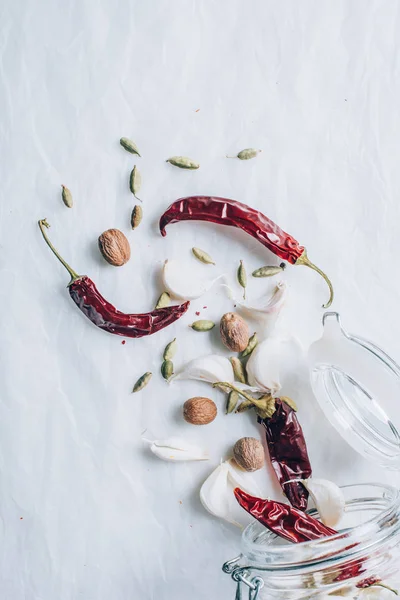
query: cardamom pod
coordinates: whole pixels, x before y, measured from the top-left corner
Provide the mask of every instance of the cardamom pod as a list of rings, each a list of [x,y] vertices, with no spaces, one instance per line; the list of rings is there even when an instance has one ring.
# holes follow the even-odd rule
[[[246,376],[245,369],[239,358],[235,357],[230,357],[230,361],[232,365],[234,376],[235,381],[237,381],[241,383],[246,384],[247,377]]]
[[[241,160],[248,160],[253,158],[257,156],[262,150],[252,148],[248,148],[241,151],[235,156],[228,156],[227,154],[227,158],[237,158]]]
[[[193,329],[198,332],[205,332],[210,330],[214,328],[215,327],[215,323],[209,320],[198,320],[194,322],[189,326]]]
[[[164,360],[161,366],[161,373],[164,379],[168,381],[171,376],[173,375],[174,369],[173,364],[171,360],[167,359],[168,360]]]
[[[170,294],[168,292],[164,291],[165,292],[162,292],[155,306],[155,310],[156,309],[164,308],[169,306],[171,302]]]
[[[192,250],[193,255],[200,261],[203,263],[207,264],[211,264],[215,265],[215,263],[209,254],[199,248],[193,247]]]
[[[290,406],[293,410],[297,412],[298,408],[296,402],[292,399],[289,397],[284,396],[280,396],[280,400],[281,400]]]
[[[286,267],[285,263],[281,263],[279,266],[265,266],[260,268],[253,271],[252,276],[257,278],[268,277],[273,276],[283,271]]]
[[[274,398],[269,394],[264,395],[258,399],[253,397],[243,390],[228,382],[217,382],[212,385],[226,392],[227,389],[235,391],[241,396],[245,398],[246,402],[242,402],[236,412],[241,412],[251,407],[250,405],[254,406],[258,415],[263,419],[272,417],[276,410],[275,398]]]
[[[143,389],[149,382],[152,376],[152,372],[147,372],[141,376],[137,381],[134,386],[131,393],[135,393]]]
[[[228,414],[232,413],[235,409],[238,403],[239,399],[239,395],[236,391],[232,390],[231,390],[229,394],[228,393],[226,408],[226,414]]]
[[[247,276],[247,274],[245,268],[243,264],[243,260],[240,260],[240,264],[237,273],[237,278],[239,283],[243,289],[244,290],[243,295],[243,299],[247,298],[246,297]]]
[[[121,146],[127,151],[140,157],[141,156],[137,147],[135,143],[128,138],[124,137],[123,136],[120,140],[120,142]]]
[[[141,175],[135,164],[132,170],[130,176],[129,184],[130,190],[137,200],[142,201],[141,199],[137,197],[138,192],[139,193],[141,186]]]
[[[73,200],[72,195],[69,189],[64,185],[62,185],[62,199],[64,203],[68,208],[72,208],[73,204]]]
[[[199,163],[198,163],[191,159],[187,157],[181,156],[173,156],[166,160],[166,162],[168,162],[173,165],[180,168],[192,170],[198,169],[200,167]]]
[[[166,360],[172,360],[176,354],[177,346],[176,338],[173,339],[165,348],[163,355],[163,359]]]
[[[243,352],[241,353],[241,357],[243,358],[249,356],[258,344],[258,340],[256,332],[249,338],[248,346],[247,344],[247,346]]]
[[[131,226],[133,230],[137,228],[139,225],[142,219],[143,213],[142,209],[139,205],[135,205],[132,211],[131,218]]]

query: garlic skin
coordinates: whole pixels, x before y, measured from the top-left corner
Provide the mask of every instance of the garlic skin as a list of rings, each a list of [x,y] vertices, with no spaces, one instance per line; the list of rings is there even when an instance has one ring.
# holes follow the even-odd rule
[[[288,289],[285,281],[280,281],[277,284],[271,296],[257,305],[251,305],[247,302],[244,302],[240,299],[233,298],[236,305],[239,307],[240,311],[249,317],[262,323],[264,327],[268,326],[271,327],[275,324],[280,313],[286,301]]]
[[[247,514],[238,504],[235,498],[233,491],[236,487],[239,487],[248,493],[257,496],[262,495],[250,473],[244,473],[235,468],[234,463],[231,459],[220,464],[210,475],[203,484],[200,490],[200,500],[206,510],[215,516],[235,525],[240,528],[244,527],[250,522]]]
[[[307,480],[300,480],[311,496],[317,509],[323,523],[328,526],[333,528],[338,524],[344,513],[345,507],[345,499],[342,490],[334,483],[325,479],[311,478]]]
[[[299,370],[303,355],[303,348],[297,339],[292,336],[282,337],[275,336],[269,338],[258,344],[251,354],[246,366],[248,382],[251,387],[256,388],[262,392],[270,393],[273,395],[280,391],[281,387]]]
[[[176,437],[171,437],[164,440],[156,440],[151,443],[150,450],[159,458],[163,460],[175,462],[188,461],[199,461],[208,460],[209,458],[207,451],[180,438]]]
[[[203,267],[199,265],[187,264],[182,263],[176,260],[166,260],[164,264],[163,273],[163,282],[166,289],[173,297],[183,300],[190,300],[197,299],[210,290],[216,281],[226,276],[223,274],[213,278],[203,276]]]
[[[170,378],[169,382],[173,382],[177,380],[184,380],[191,379],[203,381],[210,383],[215,383],[221,381],[225,381],[230,383],[234,383],[234,375],[232,365],[228,358],[215,354],[211,354],[194,359],[185,365],[182,370],[172,377]]]
[[[396,594],[392,591],[378,585],[374,585],[360,590],[359,589],[357,594],[354,595],[354,598],[358,600],[389,600],[395,598]]]

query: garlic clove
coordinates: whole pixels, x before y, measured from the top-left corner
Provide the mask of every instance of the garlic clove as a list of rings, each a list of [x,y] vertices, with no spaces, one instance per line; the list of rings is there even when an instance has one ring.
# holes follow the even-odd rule
[[[164,440],[156,440],[151,443],[150,450],[159,458],[168,461],[176,462],[183,461],[200,461],[209,459],[208,453],[205,450],[182,439],[177,437],[171,437]]]
[[[301,482],[309,492],[314,502],[323,523],[330,527],[335,527],[343,516],[345,508],[345,499],[342,490],[334,483],[325,479],[311,478],[307,480],[301,480]]]
[[[226,381],[233,384],[234,376],[232,365],[228,358],[216,354],[212,354],[194,359],[185,365],[182,370],[168,380],[171,382],[178,380],[193,379],[213,383],[220,381]]]
[[[260,491],[251,474],[240,472],[231,459],[220,464],[210,475],[203,484],[200,490],[200,500],[206,510],[213,515],[237,526],[241,528],[245,527],[249,522],[248,516],[236,502],[233,491],[236,487],[240,487],[250,494],[261,495]]]
[[[210,289],[216,281],[226,276],[222,274],[214,278],[204,277],[202,271],[203,267],[200,265],[187,265],[175,260],[166,260],[164,264],[163,273],[163,278],[164,286],[171,295],[178,299],[192,300],[200,297]]]
[[[286,301],[288,288],[285,281],[279,281],[272,294],[266,300],[262,300],[257,304],[252,305],[240,299],[235,297],[231,289],[228,285],[223,284],[228,290],[231,297],[241,312],[254,319],[259,320],[265,325],[271,325],[275,323]]]

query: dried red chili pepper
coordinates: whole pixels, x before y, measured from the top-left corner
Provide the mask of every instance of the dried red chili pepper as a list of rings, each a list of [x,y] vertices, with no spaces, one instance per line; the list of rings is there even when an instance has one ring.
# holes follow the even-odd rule
[[[267,419],[257,418],[264,428],[266,433],[266,439],[271,462],[275,472],[285,494],[292,505],[299,510],[306,510],[309,493],[299,481],[286,483],[293,479],[307,479],[313,474],[308,454],[305,438],[295,410],[281,399],[277,398],[275,402],[276,410],[272,417]]]
[[[305,265],[318,272],[325,280],[329,286],[330,296],[328,302],[322,307],[327,308],[332,304],[334,293],[333,288],[328,276],[312,263],[308,258],[305,248],[298,243],[294,238],[284,231],[276,224],[262,213],[240,202],[219,197],[201,196],[194,196],[179,199],[172,204],[160,218],[160,230],[163,236],[167,235],[165,229],[168,224],[186,220],[200,220],[239,228],[251,235],[276,255],[294,265]]]
[[[187,310],[190,303],[186,302],[181,305],[171,306],[154,310],[148,313],[136,314],[126,314],[119,311],[100,294],[92,280],[86,276],[80,276],[67,264],[54,247],[48,238],[45,229],[50,226],[45,219],[38,222],[41,232],[47,244],[72,277],[68,287],[71,298],[87,318],[99,328],[114,334],[133,338],[137,338],[152,334],[170,325],[182,316]]]
[[[308,541],[336,534],[337,532],[316,519],[301,511],[286,504],[267,499],[263,499],[257,498],[248,494],[239,488],[235,488],[234,493],[239,504],[250,514],[272,532],[288,541],[296,543]]]

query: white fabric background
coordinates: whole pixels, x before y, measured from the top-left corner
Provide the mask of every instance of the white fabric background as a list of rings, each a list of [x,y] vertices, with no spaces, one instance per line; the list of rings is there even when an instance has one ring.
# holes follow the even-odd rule
[[[175,325],[148,339],[126,341],[96,329],[76,310],[67,293],[68,276],[44,244],[37,226],[38,218],[48,217],[51,239],[75,269],[94,278],[103,294],[123,311],[149,311],[161,290],[159,275],[163,259],[182,256],[189,261],[192,244],[210,251],[219,263],[215,270],[233,275],[239,259],[245,259],[249,271],[272,260],[271,254],[243,234],[204,224],[171,225],[166,240],[159,235],[156,220],[170,202],[181,196],[198,193],[233,197],[262,210],[307,246],[310,258],[330,274],[338,294],[334,306],[349,329],[381,344],[398,359],[400,285],[398,274],[400,205],[399,201],[400,87],[399,4],[394,0],[217,1],[29,0],[3,0],[0,10],[0,142],[1,280],[0,527],[0,596],[6,600],[206,599],[234,597],[233,583],[219,570],[223,562],[239,553],[239,532],[206,514],[198,500],[199,486],[240,435],[259,435],[252,415],[224,417],[223,411],[209,427],[196,428],[181,422],[180,407],[192,395],[211,395],[222,409],[223,396],[198,383],[183,383],[169,388],[158,373],[163,346],[176,335],[180,346],[175,365],[209,350],[223,352],[217,334],[196,334],[186,327],[200,310],[202,316],[216,320],[233,305],[219,288],[193,304],[187,316]],[[316,475],[329,477],[340,483],[371,480],[393,480],[393,476],[367,464],[340,441],[316,407],[304,379],[296,395]],[[305,346],[318,337],[327,289],[321,278],[306,268],[287,269],[291,297],[286,320]],[[150,456],[140,437],[143,429],[150,438],[181,434],[211,448],[210,463],[169,464]],[[110,226],[122,229],[132,242],[132,259],[122,269],[107,266],[97,251],[97,236]],[[133,200],[127,186],[128,173],[135,162],[143,173],[143,223],[135,233],[128,230]],[[202,163],[199,171],[183,172],[163,162],[174,153],[188,155]],[[247,146],[263,148],[262,155],[246,163],[224,158]],[[141,395],[129,395],[135,379],[149,368],[155,372],[151,384]],[[144,157],[136,160],[121,149],[118,142],[122,134],[136,140]],[[60,183],[71,188],[76,206],[66,210],[60,199]],[[260,295],[267,283],[251,281],[249,295]],[[266,490],[279,497],[279,490],[264,477]]]

